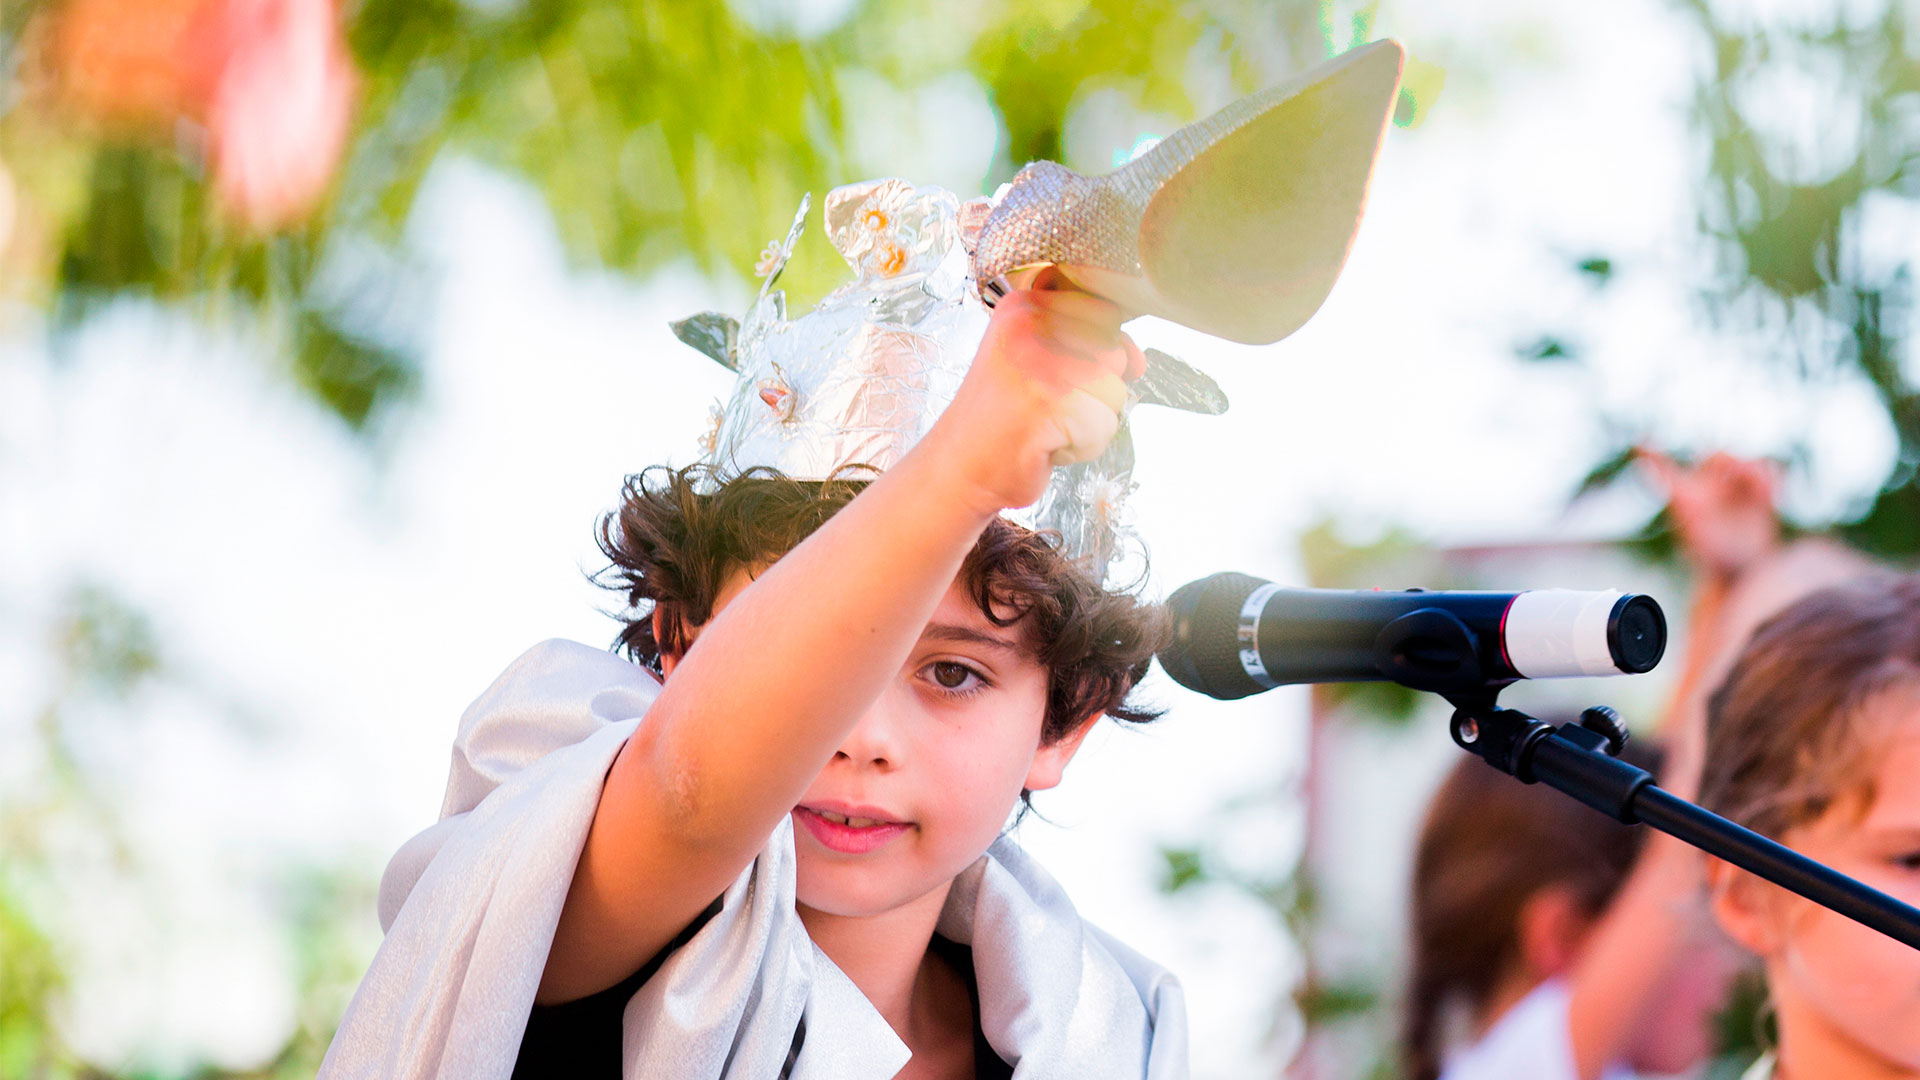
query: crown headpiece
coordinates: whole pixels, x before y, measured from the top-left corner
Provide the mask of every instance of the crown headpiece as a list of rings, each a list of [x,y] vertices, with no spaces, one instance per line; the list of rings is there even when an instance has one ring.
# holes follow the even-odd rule
[[[1306,321],[1330,291],[1356,231],[1371,168],[1397,89],[1402,50],[1385,40],[1351,51],[1290,82],[1240,101],[1176,133],[1115,173],[1087,179],[1049,161],[1031,164],[993,198],[962,201],[950,192],[887,178],[835,188],[823,212],[828,238],[857,274],[800,317],[789,319],[777,281],[804,227],[812,200],[805,197],[784,240],[768,246],[757,269],[765,281],[744,320],[708,311],[673,324],[676,335],[739,375],[732,395],[715,409],[704,458],[726,476],[766,465],[797,479],[823,479],[852,464],[885,470],[906,454],[951,401],[985,332],[991,301],[1004,293],[1008,272],[1054,263],[1076,284],[1120,303],[1130,314],[1157,314],[1236,341],[1277,341]],[[1009,516],[1030,527],[1058,531],[1066,551],[1104,572],[1123,532],[1121,506],[1132,487],[1133,450],[1124,411],[1119,432],[1098,459],[1057,469],[1037,504]],[[1226,410],[1227,400],[1213,380],[1165,353],[1149,349],[1145,375],[1131,385],[1128,405],[1156,404],[1213,415]]]

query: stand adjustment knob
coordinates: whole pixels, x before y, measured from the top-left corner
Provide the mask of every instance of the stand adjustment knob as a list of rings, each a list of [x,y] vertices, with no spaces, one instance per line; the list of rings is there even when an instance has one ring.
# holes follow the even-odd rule
[[[1608,755],[1617,757],[1629,740],[1630,732],[1617,711],[1607,706],[1596,706],[1584,709],[1579,718],[1580,726],[1606,739],[1606,751]]]

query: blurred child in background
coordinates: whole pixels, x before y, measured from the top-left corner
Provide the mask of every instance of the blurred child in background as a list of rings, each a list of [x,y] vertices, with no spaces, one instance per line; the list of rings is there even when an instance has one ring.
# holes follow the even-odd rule
[[[1920,576],[1885,575],[1861,579],[1808,596],[1760,627],[1711,701],[1701,801],[1706,807],[1910,904],[1920,903]],[[1777,1048],[1748,1071],[1749,1080],[1920,1077],[1920,952],[1715,859],[1708,868],[1714,913],[1726,933],[1761,959],[1778,1031]]]
[[[1412,890],[1412,953],[1401,1046],[1404,1069],[1411,1080],[1610,1080],[1637,1072],[1676,1073],[1698,1065],[1710,1051],[1709,1024],[1733,972],[1733,956],[1708,925],[1702,906],[1703,861],[1693,849],[1663,834],[1641,834],[1603,818],[1556,791],[1530,787],[1468,758],[1457,765],[1434,798],[1418,843]],[[1758,621],[1808,592],[1866,570],[1865,561],[1824,540],[1781,545],[1772,466],[1718,454],[1691,468],[1650,452],[1643,458],[1668,495],[1673,525],[1697,579],[1683,668],[1662,729],[1669,739],[1662,785],[1689,799],[1699,786],[1706,698]]]
[[[1548,1080],[1621,1075],[1620,1063],[1651,1072],[1678,1072],[1701,1060],[1709,1048],[1707,1022],[1718,1004],[1731,966],[1690,928],[1654,927],[1669,940],[1623,966],[1596,955],[1591,944],[1627,912],[1665,901],[1632,873],[1644,834],[1601,817],[1560,792],[1515,780],[1470,757],[1461,758],[1435,794],[1418,846],[1414,873],[1413,958],[1402,1040],[1403,1064],[1411,1080],[1505,1078]],[[1627,752],[1637,765],[1652,768],[1659,757],[1642,747]],[[1443,1062],[1442,1050],[1463,1037],[1468,1044]],[[1677,945],[1690,963],[1669,963]],[[1621,897],[1630,880],[1640,888],[1637,896]]]

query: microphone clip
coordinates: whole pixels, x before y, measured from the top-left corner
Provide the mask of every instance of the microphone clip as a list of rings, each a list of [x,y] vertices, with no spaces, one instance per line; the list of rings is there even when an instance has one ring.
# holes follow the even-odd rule
[[[1440,607],[1425,607],[1410,611],[1381,627],[1373,646],[1373,664],[1384,677],[1414,689],[1445,694],[1487,690],[1493,693],[1513,680],[1489,680],[1481,656],[1481,643],[1474,631],[1456,615]]]
[[[1640,821],[1633,808],[1641,789],[1654,782],[1650,773],[1617,758],[1630,736],[1617,711],[1601,705],[1583,711],[1578,721],[1555,727],[1517,710],[1497,706],[1498,686],[1467,693],[1442,695],[1456,708],[1449,726],[1454,742],[1494,767],[1527,783],[1545,782],[1619,822],[1631,824]]]

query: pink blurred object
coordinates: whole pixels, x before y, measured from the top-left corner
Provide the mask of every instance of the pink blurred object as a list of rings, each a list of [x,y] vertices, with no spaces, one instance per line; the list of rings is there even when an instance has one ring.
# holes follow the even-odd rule
[[[255,229],[272,230],[297,222],[318,204],[340,161],[349,128],[356,77],[345,47],[335,0],[71,0],[59,10],[50,56],[68,103],[111,127],[148,129],[163,138],[178,138],[182,119],[202,125],[219,197],[229,211]]]
[[[345,50],[334,0],[225,0],[226,38],[225,62],[206,111],[218,192],[228,208],[257,229],[275,229],[299,220],[319,202],[340,160],[348,132],[355,78]]]

